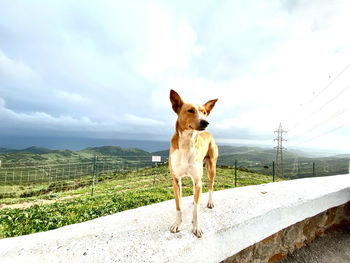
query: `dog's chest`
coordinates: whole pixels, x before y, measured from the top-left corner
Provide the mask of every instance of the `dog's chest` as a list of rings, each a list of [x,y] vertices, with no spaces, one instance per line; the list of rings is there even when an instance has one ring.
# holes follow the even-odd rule
[[[198,160],[195,146],[193,136],[188,136],[182,135],[184,136],[180,136],[179,143],[179,148],[174,151],[171,155],[171,167],[176,177],[180,179],[185,176],[190,176],[195,180],[202,176],[203,170],[203,162],[199,161]]]

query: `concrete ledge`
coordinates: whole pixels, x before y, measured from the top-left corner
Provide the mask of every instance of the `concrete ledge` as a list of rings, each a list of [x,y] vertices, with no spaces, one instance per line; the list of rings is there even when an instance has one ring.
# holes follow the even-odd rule
[[[221,262],[226,263],[238,263],[261,262],[265,262],[272,263],[280,260],[284,258],[289,254],[291,254],[296,250],[301,248],[309,244],[317,237],[321,236],[325,233],[331,232],[339,228],[343,228],[350,227],[350,201],[346,203],[346,204],[331,208],[323,212],[292,225],[262,240],[232,256]],[[338,247],[332,247],[330,248],[337,251]]]
[[[288,227],[331,208],[342,205],[350,201],[350,174],[334,176],[302,179],[262,185],[244,187],[214,192],[214,200],[215,208],[211,210],[206,208],[208,194],[203,194],[202,202],[200,210],[200,220],[204,235],[200,240],[192,235],[192,197],[183,198],[183,221],[182,232],[175,234],[171,234],[168,229],[175,219],[175,204],[174,200],[126,211],[79,224],[69,226],[47,232],[0,240],[0,254],[1,262],[219,262]]]

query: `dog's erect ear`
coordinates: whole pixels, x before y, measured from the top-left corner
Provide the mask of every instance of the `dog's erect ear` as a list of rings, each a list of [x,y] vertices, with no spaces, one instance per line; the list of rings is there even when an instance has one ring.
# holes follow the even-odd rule
[[[207,112],[207,116],[208,116],[215,105],[215,103],[216,103],[218,99],[213,99],[215,100],[211,100],[207,102],[203,105]]]
[[[183,104],[184,104],[181,98],[178,93],[173,90],[171,90],[170,93],[170,100],[172,104],[172,107],[176,114],[177,112],[177,115],[180,111]]]

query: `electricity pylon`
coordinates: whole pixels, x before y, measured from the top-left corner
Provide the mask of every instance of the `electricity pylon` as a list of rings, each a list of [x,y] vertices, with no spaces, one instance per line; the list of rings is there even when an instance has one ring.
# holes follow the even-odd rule
[[[282,143],[288,141],[285,139],[283,139],[283,133],[287,133],[288,132],[284,130],[283,131],[282,126],[280,122],[278,130],[274,131],[274,133],[277,133],[277,138],[274,139],[274,141],[277,141],[277,147],[273,147],[276,149],[276,175],[280,177],[280,178],[284,178],[284,171],[283,154],[283,150],[287,149],[283,147]]]

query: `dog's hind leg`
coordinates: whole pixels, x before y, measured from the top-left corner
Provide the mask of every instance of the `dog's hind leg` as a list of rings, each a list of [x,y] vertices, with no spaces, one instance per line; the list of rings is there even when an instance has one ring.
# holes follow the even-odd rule
[[[207,207],[211,209],[214,208],[213,199],[213,193],[214,179],[216,175],[216,163],[218,154],[218,150],[216,145],[214,144],[215,146],[211,148],[209,148],[208,154],[206,160],[206,167],[207,173],[209,180],[209,195]]]
[[[179,232],[181,227],[182,220],[181,201],[182,194],[181,185],[181,180],[177,179],[178,178],[173,177],[173,187],[176,204],[176,220],[174,224],[170,227],[170,231],[173,233]]]
[[[211,160],[206,160],[206,167],[207,173],[209,180],[209,195],[207,207],[211,209],[214,208],[213,199],[213,192],[214,180],[216,173],[216,163]]]

